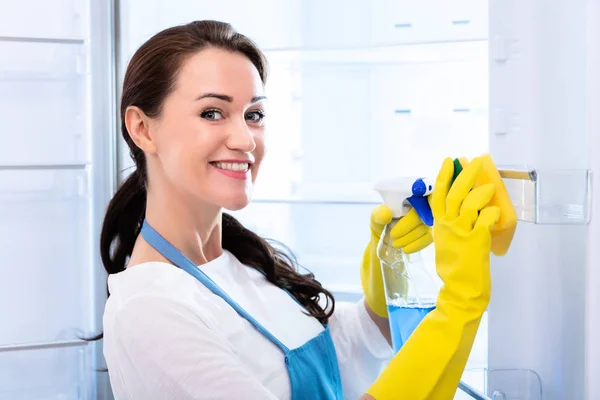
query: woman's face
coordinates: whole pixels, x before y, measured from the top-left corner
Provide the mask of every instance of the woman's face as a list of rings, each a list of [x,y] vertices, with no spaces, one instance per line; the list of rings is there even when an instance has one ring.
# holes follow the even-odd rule
[[[212,205],[231,210],[239,210],[250,202],[254,183],[264,154],[264,87],[257,69],[244,55],[209,47],[184,61],[177,77],[175,88],[164,101],[160,116],[150,123],[150,134],[155,144],[154,169],[158,169],[158,179],[168,180],[161,187],[169,187],[186,196],[191,196],[190,201],[208,205]]]

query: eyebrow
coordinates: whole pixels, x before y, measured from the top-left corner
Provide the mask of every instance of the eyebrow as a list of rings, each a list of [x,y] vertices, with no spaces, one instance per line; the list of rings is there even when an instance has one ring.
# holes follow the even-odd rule
[[[195,100],[197,101],[206,98],[214,98],[222,100],[230,103],[233,102],[233,98],[230,96],[222,94],[212,93],[205,93],[200,96]],[[256,96],[251,99],[250,103],[255,103],[261,100],[266,99],[266,96]]]

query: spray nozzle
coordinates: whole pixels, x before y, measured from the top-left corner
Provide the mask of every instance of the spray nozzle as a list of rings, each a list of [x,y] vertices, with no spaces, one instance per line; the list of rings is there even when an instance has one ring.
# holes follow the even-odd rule
[[[413,207],[424,223],[428,226],[433,226],[433,216],[427,197],[432,193],[434,188],[432,183],[428,179],[422,178],[408,178],[404,177],[385,180],[377,183],[374,188],[380,195],[383,201],[392,211],[394,218],[398,218],[407,214]]]

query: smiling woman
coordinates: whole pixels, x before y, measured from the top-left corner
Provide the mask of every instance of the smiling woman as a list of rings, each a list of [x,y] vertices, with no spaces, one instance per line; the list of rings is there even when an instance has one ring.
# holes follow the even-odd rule
[[[101,236],[101,255],[109,277],[110,296],[104,314],[105,354],[113,389],[118,399],[242,399],[335,399],[360,397],[374,380],[392,352],[374,318],[362,302],[334,308],[333,296],[310,274],[300,274],[292,260],[222,210],[238,210],[248,206],[265,151],[264,146],[266,59],[251,41],[222,22],[200,21],[167,29],[148,40],[132,57],[124,79],[121,104],[122,132],[136,167],[109,204]]]

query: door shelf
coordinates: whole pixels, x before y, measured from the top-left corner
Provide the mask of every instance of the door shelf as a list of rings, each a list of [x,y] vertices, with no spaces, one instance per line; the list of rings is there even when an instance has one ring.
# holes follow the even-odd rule
[[[523,400],[543,400],[543,395],[541,378],[535,371],[527,369],[479,369],[477,370],[471,370],[466,372],[473,372],[477,371],[483,373],[485,381],[485,394],[467,384],[462,381],[459,386],[460,392],[454,399],[498,400],[520,399]]]
[[[0,140],[11,145],[0,148],[0,158],[2,165],[25,164],[89,163],[90,159],[88,145],[90,140],[87,123],[89,111],[88,102],[89,89],[86,81],[88,77],[88,50],[83,46],[59,43],[19,42],[6,42],[0,40],[0,53],[12,55],[0,64]]]
[[[0,283],[0,315],[4,316],[0,334],[0,348],[21,343],[45,343],[76,338],[92,330],[89,311],[92,300],[91,281],[91,242],[88,233],[91,229],[90,214],[91,204],[90,173],[89,169],[29,170],[0,170],[0,241],[5,244],[0,255],[0,264],[10,272]],[[42,308],[39,303],[40,298],[45,300]]]
[[[584,169],[538,169],[526,167],[499,167],[499,171],[503,179],[517,213],[518,220],[537,224],[558,225],[588,225],[591,219],[591,205],[592,201],[591,186],[592,171]]]
[[[84,39],[87,35],[87,28],[91,25],[89,1],[83,0],[56,0],[50,1],[28,0],[21,0],[12,2],[3,2],[0,14],[0,37],[34,38],[65,39]]]

